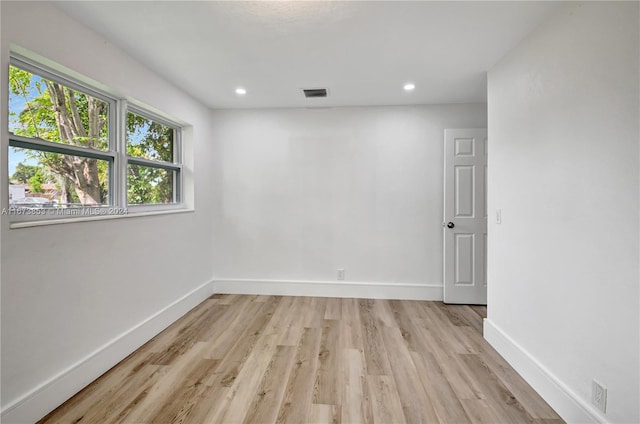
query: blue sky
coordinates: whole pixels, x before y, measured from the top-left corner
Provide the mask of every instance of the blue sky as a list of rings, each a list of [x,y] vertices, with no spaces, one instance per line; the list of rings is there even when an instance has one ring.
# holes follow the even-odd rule
[[[13,175],[15,172],[16,165],[21,162],[26,165],[34,165],[34,166],[38,165],[38,161],[32,158],[29,158],[24,152],[22,148],[20,151],[16,151],[16,149],[9,147],[9,159],[8,163],[9,167],[8,172],[9,176]]]

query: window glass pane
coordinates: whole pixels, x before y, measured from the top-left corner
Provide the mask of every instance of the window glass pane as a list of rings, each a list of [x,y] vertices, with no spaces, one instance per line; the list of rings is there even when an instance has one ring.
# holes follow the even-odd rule
[[[38,138],[53,142],[101,150],[108,150],[108,124],[109,104],[99,99],[11,65],[9,71],[9,131],[16,135],[33,138]]]
[[[170,127],[132,113],[128,111],[127,116],[126,149],[129,156],[169,162],[174,162],[174,157],[173,153],[174,145],[174,130]]]
[[[174,203],[174,189],[175,171],[172,171],[153,167],[129,164],[127,171],[127,194],[128,204],[165,204]]]
[[[109,164],[107,160],[102,160],[14,147],[10,147],[8,168],[9,192],[10,206],[15,207],[48,207],[65,208],[74,207],[108,205],[109,201]]]

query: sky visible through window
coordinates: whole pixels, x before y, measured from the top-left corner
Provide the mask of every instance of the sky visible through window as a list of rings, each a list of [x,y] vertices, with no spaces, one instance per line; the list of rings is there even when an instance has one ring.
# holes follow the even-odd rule
[[[15,134],[15,130],[21,128],[21,125],[18,118],[21,111],[23,111],[27,105],[27,101],[32,101],[38,94],[37,83],[43,83],[41,78],[34,74],[31,80],[31,84],[25,94],[26,99],[22,96],[16,96],[10,90],[9,95],[9,131]],[[11,147],[9,149],[9,159],[8,163],[9,167],[8,172],[10,176],[14,174],[18,163],[22,163],[26,165],[38,166],[38,162],[36,158],[31,158],[24,153],[21,149],[15,149]]]
[[[29,102],[33,102],[40,93],[37,86],[44,86],[44,82],[42,78],[36,74],[31,74],[31,82],[22,95],[16,95],[9,89],[9,132],[14,133],[23,127],[19,120],[20,113],[26,109]],[[13,175],[16,171],[16,167],[20,162],[24,165],[38,166],[38,160],[25,154],[24,149],[17,149],[10,147],[9,149],[8,172],[9,176]],[[137,127],[136,130],[127,134],[127,141],[133,145],[137,145],[142,141],[149,131],[150,123],[146,121],[142,127]]]

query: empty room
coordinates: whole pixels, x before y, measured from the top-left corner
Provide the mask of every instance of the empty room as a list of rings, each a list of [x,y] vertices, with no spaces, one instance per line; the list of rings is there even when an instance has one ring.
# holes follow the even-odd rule
[[[0,176],[1,423],[454,423],[640,423],[640,3],[636,1],[513,1],[4,1],[0,1]]]

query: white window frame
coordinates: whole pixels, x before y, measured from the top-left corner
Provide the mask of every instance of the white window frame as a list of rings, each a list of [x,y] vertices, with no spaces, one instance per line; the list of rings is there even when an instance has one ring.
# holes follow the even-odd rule
[[[124,173],[122,177],[125,187],[121,194],[125,197],[120,201],[133,211],[149,211],[156,210],[160,207],[171,209],[179,208],[183,207],[183,201],[182,197],[183,189],[183,159],[182,136],[182,128],[175,123],[158,116],[142,108],[129,104],[125,103],[124,112],[122,121],[122,135],[120,138],[122,145],[119,150],[123,157],[121,160],[127,161],[120,171]],[[126,119],[127,113],[131,113],[169,127],[174,131],[173,144],[173,158],[172,162],[153,160],[137,157],[133,157],[126,155]],[[165,169],[165,170],[175,172],[175,178],[173,178],[173,203],[169,204],[127,204],[127,190],[128,192],[126,173],[129,164]]]
[[[174,123],[150,112],[129,103],[126,105],[123,117],[123,124],[127,122],[127,114],[131,113],[158,123],[173,129],[173,161],[171,162],[141,158],[127,155],[126,125],[123,125],[122,145],[119,150],[125,158],[126,164],[122,168],[125,187],[122,193],[124,197],[121,204],[126,204],[128,208],[134,211],[144,211],[155,210],[160,206],[172,208],[170,207],[182,206],[183,181],[182,162],[183,155],[182,146],[182,128]],[[175,172],[175,178],[173,178],[173,203],[165,204],[144,204],[140,205],[127,203],[127,194],[128,190],[126,173],[129,165],[138,165],[162,169]]]
[[[110,217],[123,217],[148,212],[161,213],[186,209],[184,198],[184,179],[183,164],[184,158],[182,137],[183,127],[175,121],[159,115],[138,104],[133,105],[126,98],[115,96],[80,81],[72,77],[15,53],[11,53],[9,64],[31,73],[104,101],[109,104],[108,127],[108,150],[100,150],[16,135],[10,132],[8,126],[4,130],[7,136],[8,144],[7,149],[14,147],[105,160],[109,165],[108,206],[87,207],[87,211],[78,215],[49,213],[45,215],[9,214],[10,223],[53,221],[61,220],[70,221]],[[168,162],[128,156],[126,152],[126,117],[129,112],[169,127],[174,130],[173,147],[173,162]],[[165,204],[127,204],[127,170],[129,164],[133,164],[162,169],[175,173],[173,180],[173,203]],[[9,205],[9,190],[6,190],[5,204]],[[11,176],[7,175],[7,187]],[[7,162],[9,157],[9,151],[7,151]],[[8,80],[3,83],[8,85]]]

